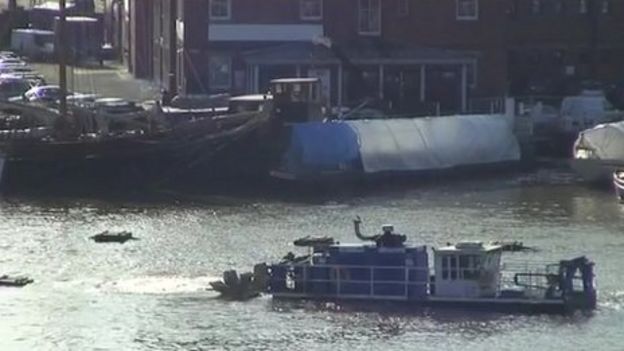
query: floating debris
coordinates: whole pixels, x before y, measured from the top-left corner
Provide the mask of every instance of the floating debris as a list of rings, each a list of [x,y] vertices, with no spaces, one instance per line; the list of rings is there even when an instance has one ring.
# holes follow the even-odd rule
[[[28,277],[22,276],[11,277],[7,275],[4,275],[0,276],[0,287],[22,287],[26,285],[30,284],[34,282],[34,280]]]
[[[114,232],[105,231],[99,234],[89,237],[97,243],[113,243],[113,242],[122,244],[128,241],[133,240],[138,240],[138,238],[134,237],[132,233],[127,231]]]
[[[517,241],[496,241],[491,243],[493,244],[491,245],[496,245],[501,246],[503,251],[511,252],[515,252],[528,251],[534,252],[538,251],[538,249],[533,247],[527,246],[524,245],[523,242]]]

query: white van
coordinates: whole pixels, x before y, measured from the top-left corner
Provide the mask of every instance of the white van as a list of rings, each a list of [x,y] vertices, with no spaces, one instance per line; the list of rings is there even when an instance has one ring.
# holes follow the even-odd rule
[[[588,129],[600,124],[623,120],[624,112],[616,110],[600,91],[585,91],[580,95],[567,97],[562,101],[560,113],[560,130],[565,133],[578,133],[583,130]]]

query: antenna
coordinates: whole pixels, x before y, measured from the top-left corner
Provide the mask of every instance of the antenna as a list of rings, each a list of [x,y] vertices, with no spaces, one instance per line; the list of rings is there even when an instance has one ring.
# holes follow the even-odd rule
[[[66,0],[59,0],[59,18],[57,38],[57,45],[59,65],[59,78],[60,98],[59,111],[62,118],[67,118],[67,88],[66,65],[66,56],[65,33],[66,11]]]

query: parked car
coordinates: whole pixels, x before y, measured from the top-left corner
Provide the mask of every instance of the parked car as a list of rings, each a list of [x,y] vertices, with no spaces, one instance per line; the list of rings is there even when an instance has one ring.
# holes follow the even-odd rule
[[[0,67],[9,66],[26,66],[27,64],[26,62],[18,58],[4,57],[5,58],[0,58]]]
[[[13,58],[17,59],[19,58],[14,52],[10,51],[0,51],[0,58]]]
[[[0,78],[18,78],[26,80],[30,82],[32,87],[37,86],[45,85],[45,78],[40,74],[36,72],[18,72],[16,73],[4,73],[0,74]]]
[[[28,80],[17,77],[2,77],[0,80],[0,100],[8,100],[15,96],[20,96],[32,88],[31,82],[28,81]]]
[[[25,72],[34,72],[34,71],[31,67],[27,66],[16,66],[10,65],[12,66],[4,66],[0,67],[0,74],[8,73]]]
[[[55,85],[46,85],[42,86],[38,86],[34,87],[27,91],[22,95],[22,100],[29,102],[50,102],[54,103],[59,99],[61,95],[61,91],[59,86]]]
[[[607,99],[602,91],[585,91],[579,95],[566,97],[562,100],[560,115],[561,113],[560,127],[562,132],[577,134],[581,131],[595,126],[599,124],[612,122],[622,120],[624,113],[616,109]]]

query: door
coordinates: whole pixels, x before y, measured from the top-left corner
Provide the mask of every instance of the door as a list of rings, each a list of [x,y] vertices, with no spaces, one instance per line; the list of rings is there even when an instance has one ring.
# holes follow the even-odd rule
[[[313,78],[317,78],[320,80],[321,96],[322,105],[327,106],[330,104],[331,92],[331,73],[330,69],[326,68],[309,68],[308,71],[308,77]]]

